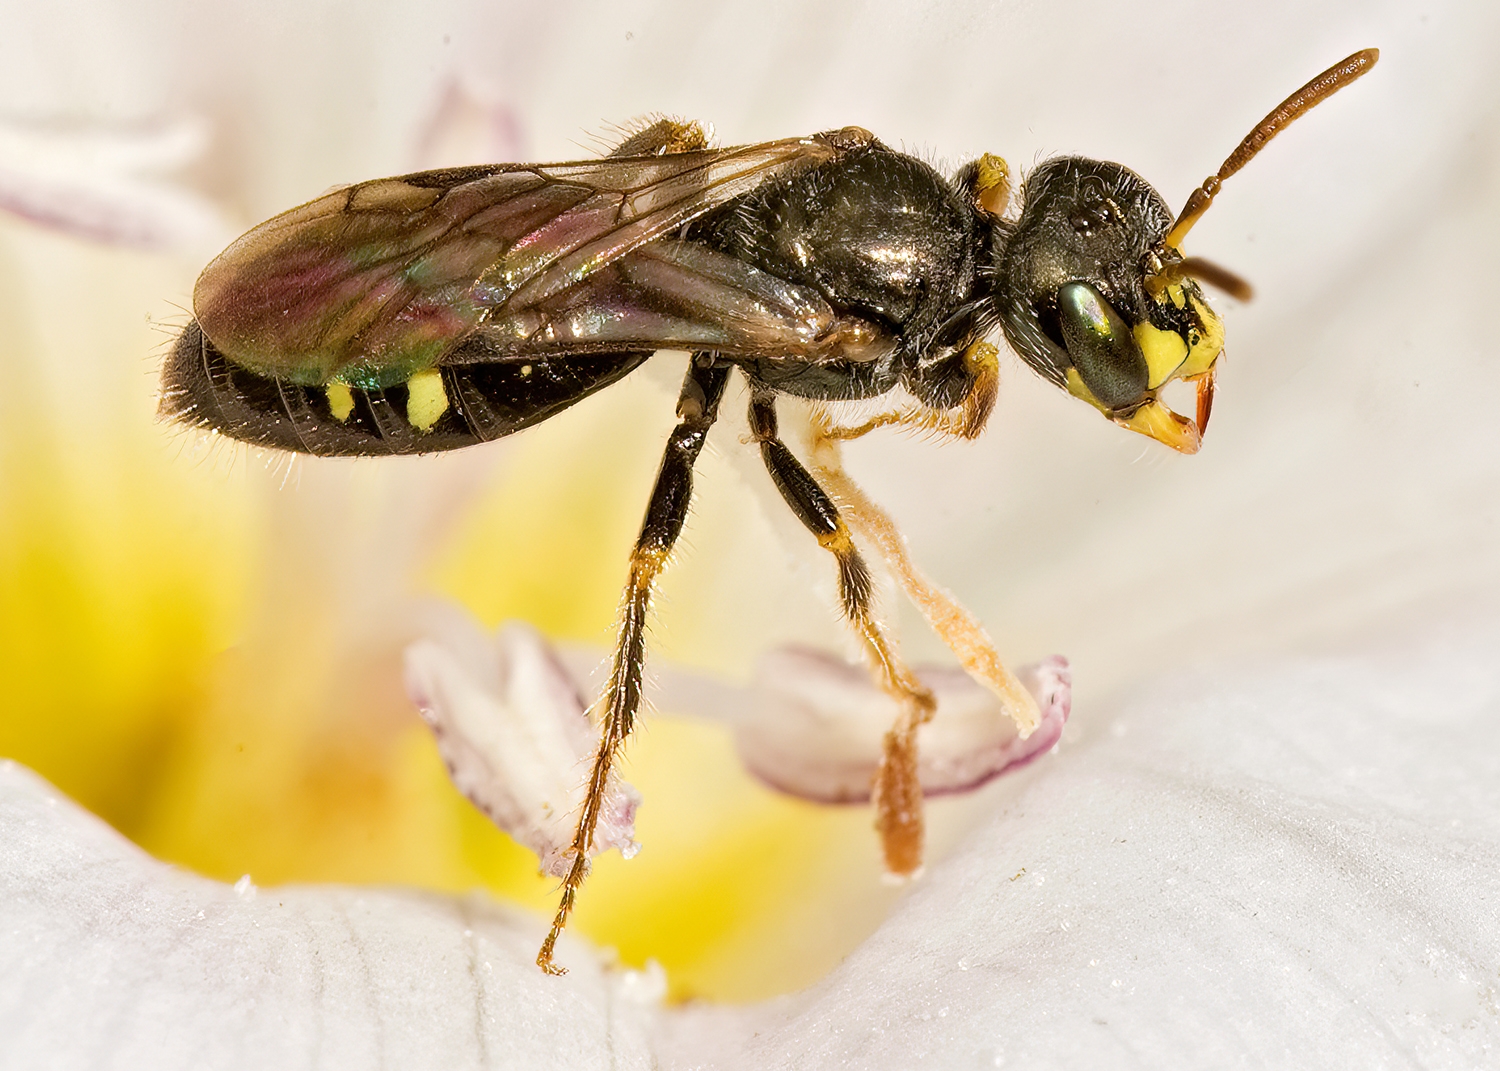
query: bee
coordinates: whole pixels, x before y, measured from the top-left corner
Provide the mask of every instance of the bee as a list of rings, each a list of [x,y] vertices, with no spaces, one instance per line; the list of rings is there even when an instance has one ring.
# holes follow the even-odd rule
[[[908,426],[968,439],[983,431],[1000,378],[996,330],[1032,370],[1124,427],[1185,453],[1197,452],[1210,417],[1224,330],[1198,283],[1248,297],[1248,287],[1229,272],[1181,252],[1182,242],[1223,184],[1287,124],[1373,67],[1379,52],[1370,48],[1328,69],[1272,111],[1174,216],[1152,186],[1123,165],[1070,156],[1046,160],[1024,178],[1018,213],[1007,215],[1011,182],[1004,160],[987,154],[948,177],[857,127],[740,147],[711,148],[699,124],[664,119],[641,128],[605,158],[560,164],[501,164],[444,169],[361,183],[322,196],[252,229],[205,268],[193,291],[194,316],[164,364],[161,414],[261,446],[327,456],[414,454],[479,445],[536,424],[627,375],[659,349],[691,351],[676,417],[631,558],[608,682],[594,710],[601,731],[555,919],[536,962],[560,974],[552,954],[587,874],[595,827],[613,766],[640,710],[646,623],[654,588],[686,520],[697,459],[734,371],[748,383],[750,433],[784,502],[835,560],[843,613],[866,649],[875,677],[901,703],[872,790],[887,869],[910,875],[922,858],[922,797],[916,774],[916,729],[934,713],[933,695],[911,674],[873,613],[871,576],[853,535],[874,548],[966,668],[998,695],[1024,735],[1037,724],[1036,703],[1001,661],[978,621],[913,568],[893,524],[841,469],[838,444],[883,426]],[[778,436],[777,402],[783,395],[821,405],[809,465]],[[836,424],[824,403],[877,399],[891,404],[857,427]],[[1196,386],[1196,414],[1184,417],[1165,406],[1160,391],[1175,380]]]

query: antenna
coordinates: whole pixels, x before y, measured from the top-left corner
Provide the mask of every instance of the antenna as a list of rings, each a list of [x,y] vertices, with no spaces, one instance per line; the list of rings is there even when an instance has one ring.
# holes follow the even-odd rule
[[[1334,93],[1350,84],[1373,68],[1379,57],[1379,49],[1369,48],[1356,53],[1324,71],[1285,100],[1258,124],[1225,161],[1216,174],[1209,177],[1191,195],[1163,241],[1167,247],[1180,250],[1182,240],[1212,203],[1223,182],[1242,168],[1269,143],[1271,139],[1288,125]]]

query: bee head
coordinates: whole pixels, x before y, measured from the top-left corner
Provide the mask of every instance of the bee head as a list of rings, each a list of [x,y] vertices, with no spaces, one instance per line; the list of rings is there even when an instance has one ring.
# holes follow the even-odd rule
[[[1100,410],[1113,421],[1188,454],[1197,451],[1211,405],[1215,365],[1223,346],[1223,323],[1208,306],[1196,282],[1176,268],[1184,259],[1166,241],[1174,216],[1158,193],[1133,171],[1113,163],[1066,156],[1043,163],[1026,179],[1021,210],[997,265],[996,289],[1004,332],[1013,348],[1039,373]],[[1197,420],[1175,414],[1158,399],[1162,387],[1178,378],[1198,383]]]
[[[1224,181],[1244,167],[1286,126],[1373,68],[1380,54],[1367,48],[1329,68],[1291,95],[1254,127],[1218,169],[1196,189],[1175,219],[1154,189],[1136,174],[1117,164],[1072,157],[1051,160],[1036,169],[1026,180],[1019,219],[1010,227],[994,264],[994,298],[1008,341],[1036,371],[1101,410],[1108,418],[1185,453],[1197,452],[1212,407],[1215,366],[1223,346],[1223,324],[1205,303],[1196,278],[1246,300],[1250,287],[1226,270],[1180,252],[1184,238],[1212,203]],[[1157,397],[1164,385],[1179,379],[1197,382],[1196,421],[1172,412]],[[975,194],[983,194],[983,181],[975,181]]]

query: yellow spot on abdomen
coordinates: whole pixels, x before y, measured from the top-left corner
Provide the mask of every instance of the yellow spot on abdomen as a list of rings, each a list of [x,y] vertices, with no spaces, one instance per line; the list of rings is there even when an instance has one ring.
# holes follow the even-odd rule
[[[407,418],[410,424],[419,431],[425,432],[431,429],[449,407],[449,402],[440,370],[433,368],[417,372],[408,381]]]
[[[350,387],[345,383],[338,381],[332,381],[325,387],[329,409],[332,416],[341,423],[346,422],[353,410],[354,401]]]

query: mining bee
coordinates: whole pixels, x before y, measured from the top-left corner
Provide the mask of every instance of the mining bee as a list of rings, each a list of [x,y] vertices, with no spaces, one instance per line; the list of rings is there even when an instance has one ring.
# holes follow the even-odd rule
[[[424,172],[343,187],[254,228],[205,268],[194,289],[194,318],[176,342],[164,369],[161,413],[257,445],[328,456],[426,453],[484,443],[537,423],[625,376],[660,349],[692,351],[671,434],[631,558],[610,676],[595,711],[601,732],[556,917],[537,962],[554,974],[553,950],[585,876],[600,802],[641,703],[645,627],[653,589],[685,521],[696,460],[735,369],[748,382],[750,432],[785,503],[835,559],[843,611],[902,713],[888,734],[873,793],[887,869],[908,875],[920,865],[923,833],[915,731],[934,711],[933,697],[902,662],[871,610],[871,579],[852,532],[874,547],[968,671],[996,692],[1024,735],[1036,724],[1036,702],[1004,667],[979,623],[912,567],[892,523],[841,469],[838,444],[881,426],[910,426],[969,439],[980,433],[995,401],[999,370],[995,328],[1033,370],[1118,423],[1185,453],[1196,452],[1209,419],[1224,330],[1198,283],[1248,294],[1235,276],[1180,251],[1184,238],[1226,180],[1292,120],[1375,65],[1374,49],[1354,54],[1301,88],[1262,121],[1174,217],[1154,188],[1122,165],[1069,156],[1045,161],[1024,178],[1016,215],[1006,215],[1011,183],[1005,162],[988,154],[948,177],[857,127],[743,147],[711,148],[698,124],[663,119],[638,130],[605,158],[561,164],[496,164]],[[798,460],[777,434],[778,396],[821,402],[884,398],[890,407],[856,426],[840,425],[821,407],[809,463]],[[1196,384],[1195,417],[1168,410],[1159,394],[1173,380]]]

